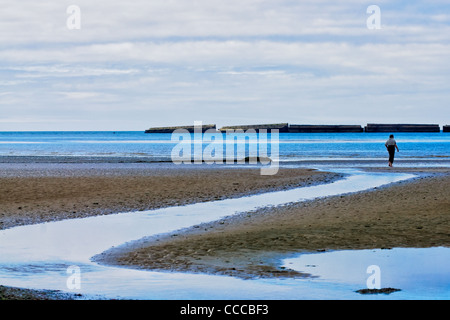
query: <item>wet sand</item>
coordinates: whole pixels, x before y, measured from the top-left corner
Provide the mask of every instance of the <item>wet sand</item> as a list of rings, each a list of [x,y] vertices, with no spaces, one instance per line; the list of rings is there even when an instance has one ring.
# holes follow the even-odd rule
[[[222,220],[195,226],[182,232],[140,240],[131,246],[118,248],[96,258],[98,262],[144,269],[222,274],[245,278],[306,276],[295,271],[279,268],[279,259],[298,252],[323,250],[410,247],[449,246],[450,169],[429,168],[419,169],[388,169],[420,174],[417,179],[369,191],[247,212]],[[27,224],[97,215],[144,210],[204,201],[209,201],[329,182],[340,177],[336,175],[305,168],[293,169],[281,168],[275,176],[261,176],[258,168],[239,167],[221,168],[206,165],[181,167],[141,164],[0,163],[0,229]],[[0,292],[12,289],[2,287]],[[384,171],[385,167],[371,170]],[[59,299],[52,295],[50,299]]]
[[[205,165],[187,165],[183,166],[150,164],[41,164],[37,163],[21,164],[4,164],[0,165],[0,229],[10,228],[15,226],[98,215],[136,211],[244,196],[263,192],[280,190],[329,181],[339,175],[321,172],[310,169],[280,169],[277,175],[260,175],[260,169],[255,167],[217,167]]]
[[[160,164],[101,162],[90,163],[64,162],[28,161],[21,157],[19,161],[11,161],[0,163],[0,229],[11,228],[15,226],[98,215],[137,211],[198,202],[245,196],[262,192],[280,190],[326,182],[338,178],[337,174],[331,174],[309,169],[283,169],[273,176],[261,176],[259,168],[238,167],[220,168],[204,165],[200,167],[195,165],[179,166]],[[82,296],[46,290],[33,290],[0,286],[0,300],[65,300],[86,299]]]
[[[295,253],[347,249],[367,249],[378,248],[450,246],[449,224],[450,220],[450,175],[448,169],[395,169],[395,171],[412,172],[421,175],[412,181],[400,182],[389,186],[352,194],[328,197],[323,199],[261,209],[253,212],[246,212],[224,220],[195,226],[185,231],[141,240],[125,247],[115,248],[97,258],[104,263],[145,269],[208,273],[234,276],[246,279],[268,277],[303,277],[308,275],[280,267],[280,259]],[[373,169],[380,172],[386,169]]]

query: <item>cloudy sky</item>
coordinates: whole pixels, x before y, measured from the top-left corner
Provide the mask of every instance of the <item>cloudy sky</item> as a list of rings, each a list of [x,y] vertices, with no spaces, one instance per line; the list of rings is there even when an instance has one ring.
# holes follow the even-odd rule
[[[305,124],[427,123],[450,124],[450,2],[446,0],[409,1],[247,0],[144,0],[128,1],[58,0],[22,1],[0,0],[0,131],[22,130],[142,130],[152,126],[193,125],[194,121],[223,125],[285,122]],[[66,11],[73,4],[80,10],[79,20],[73,11]],[[367,10],[370,5],[378,5],[381,14]]]

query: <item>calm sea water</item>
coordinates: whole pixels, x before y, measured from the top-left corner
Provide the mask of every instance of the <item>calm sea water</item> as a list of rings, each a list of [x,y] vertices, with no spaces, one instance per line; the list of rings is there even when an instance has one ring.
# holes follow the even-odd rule
[[[170,161],[172,151],[181,140],[172,141],[172,134],[147,134],[143,132],[0,132],[0,156],[32,156],[115,157],[141,157],[149,161]],[[383,143],[388,139],[389,133],[366,133],[298,133],[294,134],[280,133],[277,142],[280,163],[290,163],[314,161],[385,161],[387,153]],[[397,163],[414,161],[416,164],[441,165],[449,166],[450,158],[450,133],[396,133],[395,137],[401,151],[396,156]],[[253,146],[261,146],[262,142],[259,136],[248,139],[245,135],[234,141],[235,153],[239,144],[245,144],[246,150],[246,155],[256,155]],[[203,150],[214,145],[210,135],[203,134]],[[226,142],[227,134],[220,134],[217,144],[221,144],[220,137],[224,142],[222,149],[224,156],[227,148]],[[267,155],[271,156],[272,150],[270,146],[271,138],[269,134],[268,141],[269,145]],[[191,146],[194,140],[193,133]]]

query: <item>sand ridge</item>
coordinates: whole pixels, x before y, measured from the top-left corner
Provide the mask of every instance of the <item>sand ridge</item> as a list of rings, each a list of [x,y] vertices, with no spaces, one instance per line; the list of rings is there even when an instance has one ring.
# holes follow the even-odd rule
[[[254,194],[261,192],[280,190],[329,181],[339,177],[339,175],[310,169],[280,169],[276,175],[262,176],[258,168],[242,167],[238,168],[226,167],[216,168],[212,166],[161,166],[145,165],[131,168],[116,164],[112,167],[94,164],[84,167],[60,164],[30,166],[16,165],[13,169],[9,166],[0,164],[0,230],[20,225],[123,212],[140,211],[199,202],[217,200]]]

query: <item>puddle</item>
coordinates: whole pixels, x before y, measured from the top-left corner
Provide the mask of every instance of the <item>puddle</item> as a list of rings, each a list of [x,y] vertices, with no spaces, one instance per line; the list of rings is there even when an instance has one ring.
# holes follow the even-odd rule
[[[306,272],[316,277],[315,281],[324,283],[343,284],[351,286],[356,290],[365,289],[395,288],[401,290],[391,294],[393,299],[450,299],[450,248],[439,247],[431,248],[402,248],[367,250],[347,250],[326,252],[322,253],[302,254],[296,257],[283,260],[283,266],[299,271]],[[376,294],[381,296],[385,294]]]
[[[150,299],[299,299],[358,298],[360,295],[354,293],[354,282],[344,280],[327,282],[321,281],[311,281],[288,279],[280,280],[274,279],[244,280],[223,276],[145,271],[99,265],[90,261],[91,257],[116,246],[151,235],[171,232],[198,224],[213,221],[240,212],[253,210],[259,207],[288,203],[368,189],[414,177],[410,174],[392,173],[368,173],[356,170],[338,169],[332,171],[350,174],[344,179],[327,184],[255,195],[236,199],[230,199],[148,211],[126,213],[92,217],[18,227],[0,231],[0,284],[28,288],[59,290],[90,295],[100,295],[111,298]],[[70,266],[79,266],[80,288],[73,288],[67,284],[72,275],[67,272]]]

